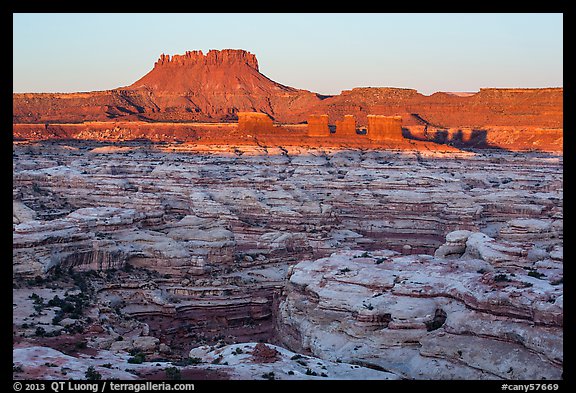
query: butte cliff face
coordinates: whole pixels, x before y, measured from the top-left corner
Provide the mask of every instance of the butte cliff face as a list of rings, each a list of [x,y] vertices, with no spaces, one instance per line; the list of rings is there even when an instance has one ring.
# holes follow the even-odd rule
[[[161,55],[152,71],[126,89],[140,92],[153,98],[161,113],[151,117],[171,120],[175,117],[187,117],[181,112],[200,114],[212,119],[226,120],[235,118],[238,111],[249,111],[266,113],[273,117],[278,116],[287,121],[287,113],[292,110],[300,110],[320,100],[314,93],[285,86],[271,80],[259,72],[256,56],[246,51],[226,49],[221,51],[211,50],[205,55],[200,51],[189,51],[182,55]],[[283,110],[276,114],[278,108]]]
[[[182,55],[161,55],[151,71],[130,86],[101,92],[58,94],[14,94],[13,122],[18,123],[102,121],[114,119],[160,121],[223,121],[236,119],[236,113],[243,111],[268,113],[275,121],[296,121],[291,113],[299,113],[321,100],[316,94],[282,85],[271,80],[259,72],[257,58],[245,50],[220,50],[211,50],[205,55],[200,51],[189,51]]]
[[[412,89],[384,88],[355,88],[334,96],[323,96],[309,91],[297,89],[274,82],[261,73],[255,55],[243,50],[210,50],[206,55],[199,51],[189,51],[182,55],[161,55],[151,71],[131,85],[111,90],[81,93],[17,93],[13,95],[13,123],[76,123],[86,121],[136,120],[169,122],[198,121],[220,122],[237,120],[237,112],[259,112],[268,114],[274,121],[282,123],[298,123],[306,121],[310,114],[329,114],[330,124],[343,119],[345,115],[354,115],[360,125],[366,125],[368,115],[402,116],[404,126],[461,127],[485,127],[490,126],[562,128],[563,118],[563,88],[535,89],[481,89],[479,93],[468,95],[441,93],[425,96]]]
[[[499,126],[517,127],[534,126],[545,128],[562,128],[563,120],[563,88],[525,89],[482,88],[478,93],[467,95],[460,95],[452,93],[438,92],[428,96],[423,95],[412,89],[386,88],[355,88],[324,100],[313,110],[329,114],[330,118],[341,119],[348,114],[354,115],[360,124],[367,124],[367,115],[371,114],[393,116],[400,115],[404,126],[425,125],[439,128],[460,127],[476,127]]]

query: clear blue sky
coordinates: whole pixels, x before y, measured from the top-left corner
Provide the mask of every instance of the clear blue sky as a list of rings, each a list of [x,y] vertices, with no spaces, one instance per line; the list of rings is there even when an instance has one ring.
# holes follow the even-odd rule
[[[343,14],[339,13],[219,14],[13,14],[13,92],[66,92],[104,90],[129,85],[151,70],[160,53],[181,54],[188,50],[245,49],[257,55],[261,73],[282,84],[323,94],[336,94],[354,87],[398,87],[413,88],[424,94],[431,94],[436,91],[477,91],[481,87],[563,87],[563,15],[530,13],[512,14]]]

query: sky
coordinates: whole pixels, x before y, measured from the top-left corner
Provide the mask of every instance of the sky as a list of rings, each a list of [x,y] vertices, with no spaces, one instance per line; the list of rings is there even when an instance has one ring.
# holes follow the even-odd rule
[[[388,87],[411,88],[427,95],[440,91],[474,92],[483,87],[563,87],[563,15],[559,13],[456,14],[346,13],[220,13],[173,14],[165,13],[78,14],[70,13],[15,13],[13,17],[13,92],[71,92],[105,90],[130,85],[152,69],[160,54],[182,54],[188,50],[244,49],[256,55],[261,73],[278,83],[327,95],[333,95],[357,87]]]

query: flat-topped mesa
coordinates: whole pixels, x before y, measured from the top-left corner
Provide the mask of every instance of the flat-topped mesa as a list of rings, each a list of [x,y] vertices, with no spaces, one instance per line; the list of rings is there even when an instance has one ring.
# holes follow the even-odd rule
[[[326,137],[330,136],[330,131],[328,121],[328,115],[324,114],[322,115],[309,115],[307,123],[308,123],[308,136],[313,137]]]
[[[210,50],[205,56],[201,50],[193,51],[188,51],[183,55],[171,55],[161,54],[158,60],[155,64],[155,67],[170,66],[214,65],[245,64],[258,71],[258,63],[255,55],[244,50],[226,49],[222,50]]]
[[[367,135],[370,140],[377,141],[399,141],[403,139],[402,130],[402,116],[397,116],[367,115],[368,122]]]

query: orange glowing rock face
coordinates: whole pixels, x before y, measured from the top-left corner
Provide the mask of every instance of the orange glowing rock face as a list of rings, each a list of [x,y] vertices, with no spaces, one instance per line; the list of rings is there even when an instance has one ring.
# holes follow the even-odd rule
[[[368,122],[367,135],[370,140],[375,141],[385,141],[389,140],[400,141],[404,139],[402,132],[402,118],[398,116],[367,115]]]
[[[361,144],[381,146],[389,142],[400,148],[407,145],[416,148],[422,140],[444,146],[557,151],[563,151],[563,88],[521,89],[482,88],[479,92],[466,94],[439,92],[426,97],[413,89],[389,88],[355,88],[333,96],[324,96],[305,90],[293,88],[273,81],[261,73],[255,54],[242,50],[189,51],[181,55],[161,55],[152,70],[131,85],[110,90],[78,93],[13,93],[13,137],[32,140],[59,138],[89,138],[103,140],[123,140],[143,138],[153,141],[177,141],[207,143],[245,143],[254,134],[281,139],[284,145],[306,143],[352,147]],[[367,128],[366,135],[358,134],[357,129]],[[335,122],[335,133],[330,132]]]
[[[241,132],[264,133],[271,133],[273,130],[273,122],[271,118],[265,113],[250,112],[238,112],[238,130]]]
[[[309,115],[308,120],[308,136],[315,137],[326,137],[330,136],[330,133],[328,121],[328,115]]]
[[[337,137],[357,137],[356,126],[356,121],[353,115],[345,115],[342,121],[336,120],[336,131],[335,133]]]

